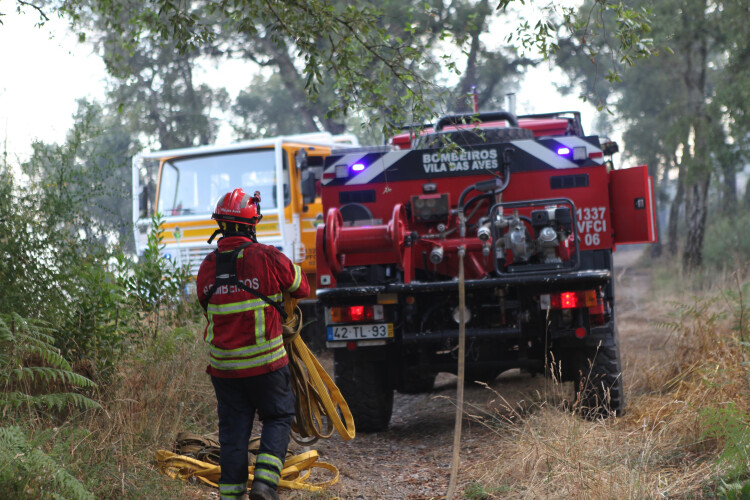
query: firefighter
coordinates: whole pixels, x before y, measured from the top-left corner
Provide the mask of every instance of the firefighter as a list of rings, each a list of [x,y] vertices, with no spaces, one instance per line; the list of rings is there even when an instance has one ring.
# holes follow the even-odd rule
[[[282,322],[285,315],[281,306],[282,292],[289,292],[293,297],[302,298],[309,294],[309,286],[305,273],[276,248],[258,243],[255,234],[255,226],[261,220],[260,195],[257,191],[251,196],[238,188],[220,198],[212,217],[220,226],[208,241],[221,234],[217,250],[207,256],[201,264],[197,279],[198,298],[204,310],[207,322],[203,337],[210,345],[210,363],[207,369],[215,389],[219,422],[220,459],[221,473],[219,491],[221,499],[246,499],[248,477],[248,444],[256,410],[263,426],[249,499],[254,500],[278,499],[277,488],[290,437],[290,430],[295,411],[295,398],[291,389],[287,355],[282,340]]]

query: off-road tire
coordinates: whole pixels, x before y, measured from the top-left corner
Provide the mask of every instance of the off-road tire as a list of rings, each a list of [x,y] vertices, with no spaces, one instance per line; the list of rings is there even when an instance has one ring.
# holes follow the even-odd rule
[[[511,127],[499,127],[495,128],[477,129],[473,128],[457,130],[452,130],[443,132],[428,134],[419,139],[419,147],[431,147],[435,148],[447,146],[453,144],[460,146],[480,145],[486,143],[497,143],[525,139],[533,139],[534,135],[532,131],[527,129]]]
[[[379,432],[387,430],[392,413],[394,396],[392,388],[389,384],[387,375],[382,368],[382,364],[373,359],[364,351],[350,351],[343,349],[334,349],[334,379],[352,413],[357,431],[366,433],[373,432]]]
[[[326,332],[324,322],[318,318],[323,318],[323,313],[322,306],[316,303],[299,303],[302,315],[303,327],[300,332],[300,336],[308,348],[315,354],[319,354],[325,351],[326,347]]]
[[[574,381],[575,399],[575,408],[586,418],[617,416],[623,415],[625,403],[619,343],[616,329],[612,329],[611,334],[604,337],[585,339],[583,343],[584,347],[578,351],[576,358]]]
[[[476,382],[481,382],[489,384],[501,373],[501,368],[483,366],[481,367],[477,367],[467,366],[465,369],[465,385],[475,385]]]
[[[429,392],[433,389],[437,373],[421,373],[408,376],[404,379],[402,386],[398,389],[401,394],[417,394]]]

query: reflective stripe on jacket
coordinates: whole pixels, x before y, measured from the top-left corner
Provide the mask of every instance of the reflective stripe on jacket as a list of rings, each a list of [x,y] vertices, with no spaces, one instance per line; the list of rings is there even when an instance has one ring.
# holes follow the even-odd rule
[[[205,314],[208,322],[203,337],[210,345],[210,363],[206,371],[217,377],[239,377],[252,376],[276,370],[287,364],[288,360],[281,335],[281,318],[278,311],[262,299],[233,285],[218,286],[207,303]],[[305,273],[274,247],[255,243],[241,250],[236,261],[237,277],[245,285],[268,296],[273,301],[282,301],[282,290],[297,298],[308,296],[310,290]],[[199,270],[197,285],[199,301],[205,304],[206,295],[216,279],[216,259],[212,253],[205,258]],[[219,239],[219,252],[229,252],[250,240],[240,236],[232,236]]]

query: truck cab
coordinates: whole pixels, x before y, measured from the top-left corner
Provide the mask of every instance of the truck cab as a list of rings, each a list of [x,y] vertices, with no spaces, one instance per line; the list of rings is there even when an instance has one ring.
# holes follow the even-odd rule
[[[260,191],[263,222],[256,227],[258,242],[277,247],[309,275],[311,285],[315,283],[315,227],[322,219],[322,207],[319,192],[319,184],[324,159],[334,147],[339,149],[357,145],[356,137],[349,135],[334,136],[327,133],[314,133],[254,140],[225,145],[204,146],[142,153],[134,157],[132,170],[133,184],[133,216],[137,254],[141,255],[146,247],[152,216],[158,213],[162,218],[163,242],[162,256],[178,266],[188,266],[195,276],[203,259],[217,245],[206,242],[217,227],[211,216],[219,196],[239,186],[249,192]]]

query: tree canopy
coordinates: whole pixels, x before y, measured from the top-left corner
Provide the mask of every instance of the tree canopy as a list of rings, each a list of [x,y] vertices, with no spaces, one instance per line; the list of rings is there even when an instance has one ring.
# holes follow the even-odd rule
[[[440,113],[468,110],[467,94],[476,85],[481,105],[500,107],[502,94],[512,89],[522,66],[557,49],[556,30],[559,25],[574,25],[581,32],[594,34],[599,28],[591,19],[577,18],[574,9],[550,1],[540,3],[541,20],[533,25],[526,21],[495,22],[510,6],[526,4],[509,0],[432,0],[422,1],[362,0],[354,2],[335,0],[238,0],[175,2],[168,0],[51,0],[35,5],[17,0],[17,8],[36,9],[42,21],[53,11],[68,18],[82,39],[90,37],[98,43],[110,73],[119,79],[114,98],[119,109],[148,122],[141,133],[158,137],[165,147],[212,141],[215,113],[231,109],[237,116],[235,125],[240,136],[283,132],[288,125],[308,130],[325,129],[336,133],[346,128],[349,119],[389,133],[404,123],[426,123]],[[241,58],[267,70],[247,77],[248,87],[230,109],[223,91],[195,85],[192,74],[197,58]],[[626,62],[648,54],[651,46],[642,35],[649,25],[644,14],[615,2],[597,1],[593,12],[611,12],[621,21],[614,33],[619,45],[611,50]],[[296,117],[283,123],[258,123],[258,117]],[[494,37],[505,40],[505,47],[486,45],[490,28]],[[265,98],[281,87],[288,94],[285,100]],[[528,57],[520,56],[510,45],[521,46]],[[245,107],[248,103],[264,105],[262,111]],[[241,129],[243,123],[251,123],[254,127]]]
[[[689,270],[701,266],[709,202],[709,190],[712,178],[722,181],[718,189],[722,192],[720,210],[730,213],[736,208],[736,174],[742,159],[747,157],[747,124],[748,94],[736,84],[745,70],[747,7],[731,1],[683,0],[650,1],[638,0],[633,6],[651,9],[653,14],[652,33],[655,46],[662,48],[656,56],[631,67],[623,67],[616,78],[604,79],[589,62],[591,54],[579,36],[572,36],[567,40],[558,60],[585,96],[612,110],[616,117],[626,124],[624,139],[628,145],[628,155],[640,162],[648,163],[653,174],[661,177],[665,200],[670,178],[676,177],[668,228],[668,249],[672,255],[678,251],[678,217],[683,213],[686,232],[682,256],[684,267]],[[605,25],[615,28],[616,20],[604,19]],[[588,2],[582,9],[590,8],[597,2]],[[601,38],[597,44],[612,43]]]

